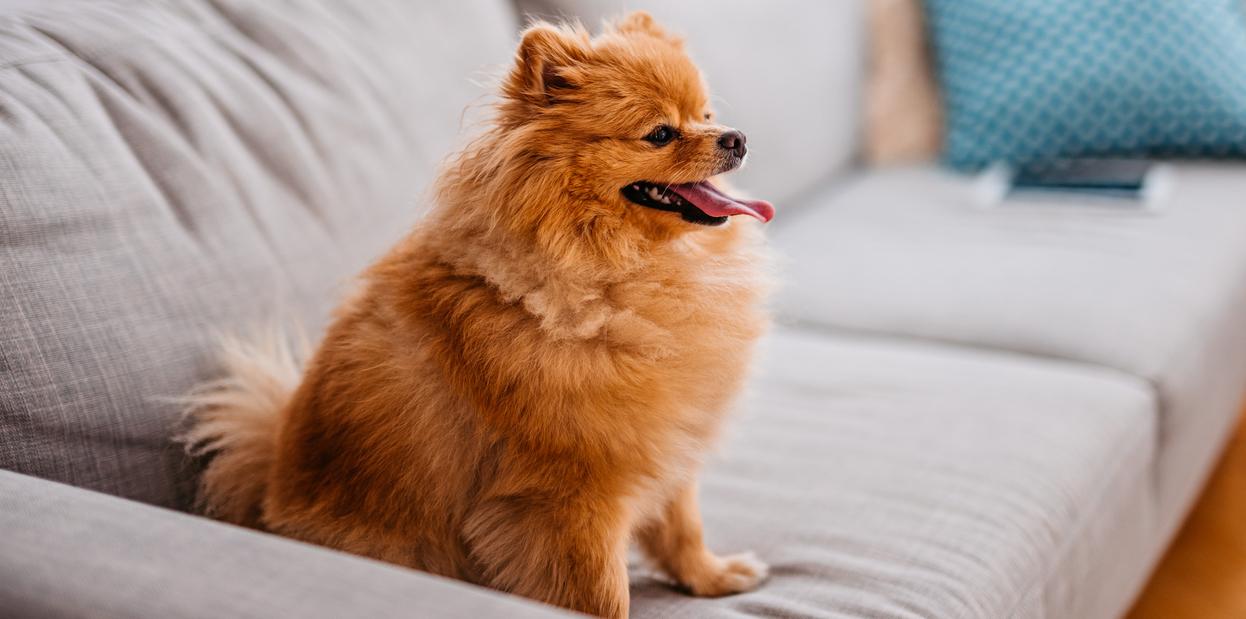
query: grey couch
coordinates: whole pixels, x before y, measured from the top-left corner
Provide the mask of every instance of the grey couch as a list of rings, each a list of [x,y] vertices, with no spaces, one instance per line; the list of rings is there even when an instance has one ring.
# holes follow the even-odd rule
[[[690,599],[635,565],[632,608],[641,617],[811,616],[816,617],[1111,618],[1125,610],[1191,504],[1234,419],[1246,384],[1246,169],[1238,164],[1179,165],[1171,200],[1156,214],[1103,210],[1086,204],[990,211],[973,206],[971,180],[928,166],[874,171],[854,166],[864,34],[862,2],[806,3],[792,0],[725,7],[701,0],[648,5],[686,34],[720,95],[721,116],[749,132],[755,158],[736,182],[780,205],[770,238],[783,257],[777,319],[734,427],[702,481],[709,543],[720,551],[754,550],[773,566],[773,578],[756,592],[717,600]],[[437,162],[469,134],[491,80],[508,62],[519,23],[516,8],[500,0],[437,3],[396,0],[9,0],[0,4],[0,613],[9,617],[538,617],[562,612],[502,594],[190,516],[196,464],[171,442],[178,408],[166,398],[213,374],[208,353],[214,335],[285,316],[317,329],[358,270],[420,216]],[[524,7],[596,19],[617,7],[597,1]]]

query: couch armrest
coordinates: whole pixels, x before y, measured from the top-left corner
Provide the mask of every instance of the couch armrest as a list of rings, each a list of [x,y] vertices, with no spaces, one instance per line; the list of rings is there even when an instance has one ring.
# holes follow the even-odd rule
[[[0,470],[0,614],[10,617],[106,617],[165,618],[198,617],[433,617],[458,618],[503,617],[529,618],[569,616],[555,609],[473,586],[185,514],[53,482]]]

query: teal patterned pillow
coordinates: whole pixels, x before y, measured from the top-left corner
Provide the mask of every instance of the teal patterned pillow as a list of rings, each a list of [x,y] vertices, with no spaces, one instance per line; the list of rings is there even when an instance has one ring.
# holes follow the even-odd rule
[[[1020,163],[1060,156],[1246,157],[1246,13],[1241,0],[925,0],[946,109],[945,161],[958,168],[976,168],[998,161]]]

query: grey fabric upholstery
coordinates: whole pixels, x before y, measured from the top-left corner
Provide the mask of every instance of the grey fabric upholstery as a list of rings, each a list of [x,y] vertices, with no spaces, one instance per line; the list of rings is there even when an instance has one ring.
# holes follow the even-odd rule
[[[519,0],[521,10],[534,16],[580,18],[589,28],[597,29],[602,20],[642,8],[651,12],[677,35],[685,36],[692,55],[706,75],[720,122],[740,128],[748,137],[750,157],[745,168],[731,176],[733,184],[780,205],[840,174],[855,159],[859,143],[860,109],[865,60],[865,0],[737,2],[725,3],[718,0],[682,0],[674,3],[655,0]]]
[[[1156,402],[1148,383],[1121,372],[1010,354],[868,337],[827,336],[805,331],[779,330],[765,345],[757,378],[718,461],[711,463],[701,485],[705,526],[711,547],[720,552],[754,551],[773,566],[773,578],[756,592],[711,601],[681,596],[637,571],[633,594],[634,617],[661,617],[1014,618],[1109,618],[1124,609],[1148,571],[1156,548],[1155,499],[1150,470],[1156,439]]]
[[[364,5],[326,0],[273,3],[241,0],[68,0],[0,8],[0,369],[0,467],[167,506],[188,505],[183,458],[170,444],[174,407],[158,398],[179,395],[215,370],[206,365],[210,335],[271,320],[301,318],[314,332],[353,274],[401,234],[422,208],[422,193],[441,159],[459,138],[463,109],[486,91],[480,86],[512,53],[515,14],[502,0],[469,0],[452,3],[371,1]]]
[[[11,619],[94,618],[257,618],[427,617],[473,619],[484,617],[538,618],[572,616],[558,610],[488,590],[115,497],[0,470],[0,614]]]
[[[975,206],[973,179],[932,168],[897,169],[863,174],[779,221],[770,238],[784,256],[785,283],[779,305],[785,320],[814,328],[885,333],[1076,361],[1117,369],[1151,382],[1161,402],[1160,449],[1157,478],[1169,517],[1181,516],[1237,413],[1246,383],[1246,209],[1242,208],[1246,177],[1240,164],[1178,166],[1172,182],[1172,194],[1158,213],[1134,212],[1082,204],[985,209]]]
[[[703,477],[703,507],[710,544],[722,553],[752,549],[774,566],[774,577],[757,592],[716,600],[695,599],[670,589],[639,565],[634,568],[634,617],[791,616],[846,617],[1106,617],[1126,603],[1151,561],[1154,498],[1147,466],[1154,448],[1154,400],[1146,383],[1115,372],[962,349],[864,338],[829,337],[780,330],[763,346],[761,372],[721,453]],[[469,587],[160,509],[12,474],[0,473],[0,584],[0,606],[23,616],[211,617],[216,616],[525,616],[526,610]]]

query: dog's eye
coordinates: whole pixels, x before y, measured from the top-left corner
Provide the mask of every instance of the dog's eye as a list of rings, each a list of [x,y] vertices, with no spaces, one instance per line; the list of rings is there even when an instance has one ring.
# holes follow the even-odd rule
[[[666,125],[661,125],[648,134],[644,139],[655,145],[660,146],[668,144],[678,136],[677,131],[671,127]]]
[[[709,121],[712,119],[712,113],[706,112],[703,116],[704,120]]]

